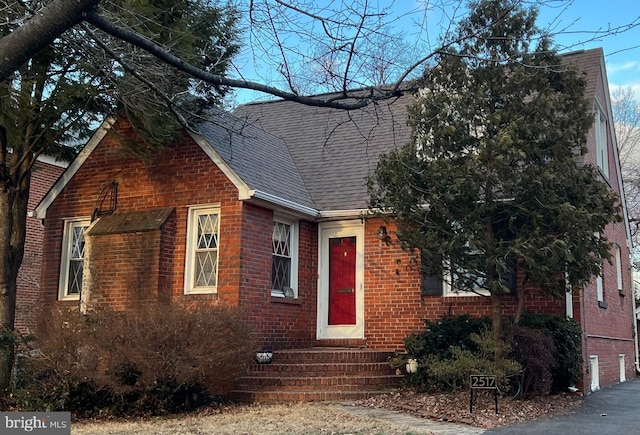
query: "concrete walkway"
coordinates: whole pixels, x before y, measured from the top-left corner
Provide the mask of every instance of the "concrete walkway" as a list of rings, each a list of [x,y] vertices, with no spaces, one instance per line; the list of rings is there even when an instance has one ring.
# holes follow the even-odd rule
[[[386,420],[396,424],[408,426],[412,429],[411,433],[424,434],[451,435],[475,435],[484,433],[486,430],[470,426],[453,423],[441,422],[434,421],[424,418],[415,417],[405,413],[377,408],[362,407],[347,405],[335,405],[340,409],[358,416]]]

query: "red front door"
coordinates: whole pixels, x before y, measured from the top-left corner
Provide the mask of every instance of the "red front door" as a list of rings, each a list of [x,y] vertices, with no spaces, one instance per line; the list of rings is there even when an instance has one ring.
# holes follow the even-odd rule
[[[341,237],[329,239],[329,317],[328,325],[356,325],[356,236],[353,237]]]

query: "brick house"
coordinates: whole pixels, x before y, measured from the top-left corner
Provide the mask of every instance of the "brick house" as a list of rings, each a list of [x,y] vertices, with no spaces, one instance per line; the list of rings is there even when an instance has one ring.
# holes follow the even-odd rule
[[[436,291],[424,292],[425,282],[419,271],[419,259],[384,241],[395,228],[377,218],[362,219],[368,197],[364,179],[376,166],[379,155],[409,140],[410,130],[406,123],[406,108],[413,100],[407,96],[356,111],[344,112],[281,101],[244,105],[234,115],[215,110],[197,133],[184,131],[180,139],[140,160],[123,151],[122,138],[136,139],[124,120],[105,122],[34,211],[45,227],[41,298],[61,306],[108,305],[123,309],[138,300],[158,298],[225,303],[240,306],[247,321],[260,333],[264,346],[279,351],[331,347],[392,352],[402,349],[405,335],[423,329],[424,319],[436,319],[448,314],[488,315],[491,306],[486,297],[461,293],[440,283]],[[629,228],[626,222],[608,227],[606,236],[615,243],[614,265],[605,264],[603,274],[578,294],[559,301],[533,294],[524,302],[527,311],[572,316],[580,322],[584,331],[585,391],[633,377],[636,357],[633,336],[633,301],[629,269]],[[593,99],[596,122],[588,138],[588,162],[600,167],[603,181],[622,194],[621,179],[602,50],[595,49],[566,56],[587,72],[589,97]],[[516,297],[504,300],[505,315],[515,313]]]
[[[29,333],[34,330],[36,319],[35,315],[40,293],[40,282],[42,258],[42,247],[44,228],[40,220],[29,214],[26,220],[26,236],[23,260],[17,278],[16,311],[15,328],[22,333]],[[32,169],[32,174],[29,193],[29,201],[28,206],[29,210],[33,210],[46,194],[65,169],[68,164],[46,156],[40,156]]]

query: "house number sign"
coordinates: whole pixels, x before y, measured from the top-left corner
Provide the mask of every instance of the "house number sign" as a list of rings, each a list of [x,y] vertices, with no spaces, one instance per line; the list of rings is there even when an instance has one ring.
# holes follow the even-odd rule
[[[498,390],[497,385],[496,376],[488,375],[471,375],[470,378],[470,413],[474,412],[473,411],[473,407],[474,391],[477,389],[491,389],[494,391],[495,413],[498,414]]]

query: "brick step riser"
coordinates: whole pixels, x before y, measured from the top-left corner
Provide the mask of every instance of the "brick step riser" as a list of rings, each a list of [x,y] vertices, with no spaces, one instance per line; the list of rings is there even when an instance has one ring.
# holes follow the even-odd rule
[[[243,391],[236,391],[229,397],[233,400],[244,402],[277,403],[292,402],[305,402],[326,401],[349,400],[354,400],[365,399],[377,395],[386,393],[389,391],[319,391],[297,392],[267,391],[263,392]]]
[[[349,391],[354,390],[393,388],[400,385],[400,377],[394,376],[362,377],[347,377],[313,377],[295,378],[272,378],[274,377],[243,379],[238,383],[237,388],[239,390],[262,391],[267,390],[289,390],[296,389],[300,391],[305,391],[316,390],[320,388],[327,390],[345,390]]]
[[[247,376],[320,376],[343,375],[351,374],[357,376],[363,376],[387,374],[394,374],[395,370],[390,367],[387,363],[372,363],[358,364],[354,363],[340,364],[287,364],[271,363],[273,364],[252,365],[249,370]]]
[[[392,353],[366,352],[345,352],[341,353],[331,352],[317,352],[304,354],[299,352],[275,351],[273,358],[272,363],[296,363],[300,364],[323,363],[331,364],[350,363],[375,363],[386,362],[395,355]]]
[[[275,350],[271,364],[252,364],[246,376],[239,380],[235,391],[228,396],[234,400],[249,402],[283,402],[344,400],[365,398],[388,391],[399,386],[402,376],[396,375],[394,370],[388,364],[389,359],[394,356],[394,352],[384,352],[342,349],[307,349],[303,350]]]

